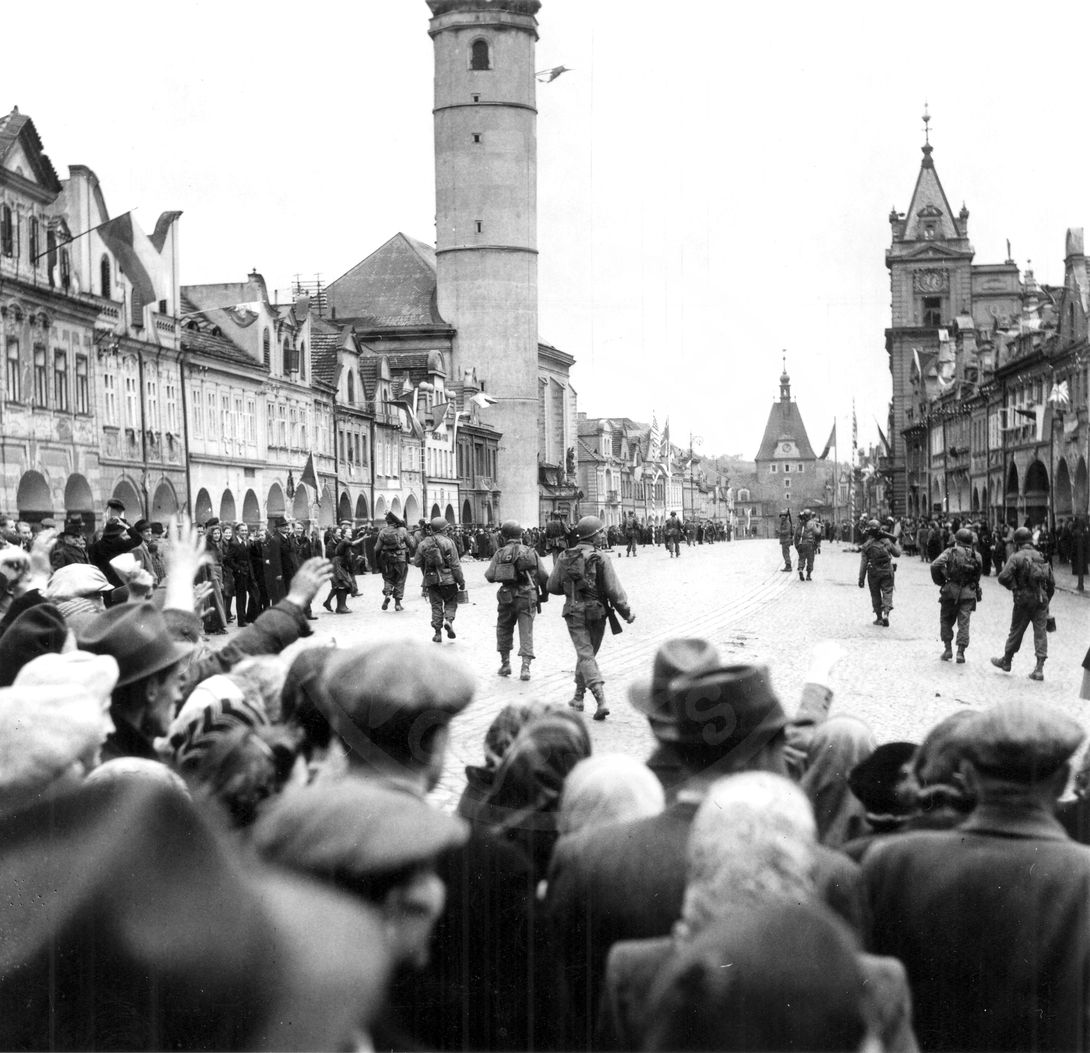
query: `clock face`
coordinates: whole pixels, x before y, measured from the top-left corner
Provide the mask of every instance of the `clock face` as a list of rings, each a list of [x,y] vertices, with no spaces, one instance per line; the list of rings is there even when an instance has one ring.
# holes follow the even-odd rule
[[[789,454],[792,450],[792,444],[789,442],[785,442],[781,444],[781,451],[786,454]]]
[[[919,274],[918,286],[922,291],[933,292],[942,290],[944,282],[942,273],[935,271],[925,271]]]

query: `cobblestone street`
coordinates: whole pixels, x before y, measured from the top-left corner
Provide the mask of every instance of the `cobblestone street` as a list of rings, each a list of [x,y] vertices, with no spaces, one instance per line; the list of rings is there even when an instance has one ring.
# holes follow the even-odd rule
[[[846,652],[834,670],[836,689],[834,712],[862,716],[881,739],[917,739],[940,718],[960,707],[980,708],[1005,698],[1034,696],[1058,704],[1090,729],[1090,704],[1078,700],[1082,658],[1090,639],[1090,598],[1070,592],[1069,568],[1057,566],[1059,589],[1051,607],[1059,628],[1050,637],[1044,684],[1026,679],[1033,666],[1032,630],[1028,632],[1010,675],[991,667],[988,657],[1001,652],[1011,613],[1010,595],[991,577],[982,579],[983,598],[973,619],[966,665],[939,662],[938,594],[925,563],[910,557],[900,559],[890,628],[874,627],[868,592],[857,588],[858,554],[826,541],[809,584],[781,571],[778,542],[754,540],[683,549],[680,559],[671,561],[664,548],[644,547],[637,558],[612,557],[637,619],[619,638],[607,633],[600,657],[612,713],[604,724],[588,721],[596,750],[646,755],[651,742],[646,722],[627,702],[628,685],[649,675],[655,649],[667,638],[690,635],[711,639],[726,661],[764,662],[770,667],[774,684],[789,713],[797,702],[814,644],[826,638],[838,641]],[[483,733],[497,711],[509,700],[538,696],[564,703],[572,695],[573,654],[556,598],[545,606],[535,625],[536,660],[530,683],[494,675],[498,664],[494,641],[495,589],[483,580],[485,562],[464,562],[471,603],[459,609],[456,640],[441,645],[469,662],[480,678],[477,700],[454,724],[447,769],[436,796],[451,804],[462,790],[464,764],[481,761]],[[352,616],[321,615],[315,632],[343,644],[410,635],[429,640],[428,608],[420,593],[420,572],[410,568],[404,613],[381,612],[380,578],[373,575],[358,578],[363,595],[350,603]]]

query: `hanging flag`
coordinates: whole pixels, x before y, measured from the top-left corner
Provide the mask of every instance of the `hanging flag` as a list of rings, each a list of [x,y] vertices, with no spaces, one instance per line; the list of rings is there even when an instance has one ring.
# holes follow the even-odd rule
[[[1050,408],[1044,405],[1034,407],[1035,421],[1036,441],[1041,442],[1045,434],[1045,429],[1046,411]]]
[[[127,212],[101,225],[97,229],[100,236],[116,259],[120,269],[132,285],[134,300],[138,300],[143,305],[155,305],[158,299],[151,278],[137,253],[135,242],[135,231],[131,215]]]
[[[561,65],[553,68],[540,71],[535,74],[537,80],[543,83],[550,83],[564,73],[572,70],[569,68]]]
[[[428,414],[431,415],[433,423],[431,429],[434,433],[444,426],[449,412],[454,406],[453,401],[445,401],[436,404],[428,410]]]
[[[670,429],[669,418],[667,417],[662,431],[661,442],[663,457],[665,461],[667,474],[670,474],[672,467],[672,454],[670,438]]]
[[[418,439],[424,439],[424,430],[416,414],[416,404],[417,390],[406,377],[403,389],[392,397],[391,403],[399,405],[404,409],[411,430]]]
[[[482,409],[486,408],[497,403],[498,400],[488,395],[482,391],[470,398],[469,403],[477,408]]]
[[[837,442],[836,431],[836,422],[834,418],[834,422],[829,437],[819,458],[822,460],[827,459],[830,450],[836,447]]]
[[[653,410],[649,434],[649,443],[647,456],[649,460],[656,460],[660,459],[661,449],[661,433],[657,421],[655,412]]]
[[[938,339],[940,343],[945,343],[949,342],[949,334],[948,330],[944,328],[940,328],[938,331]]]
[[[1070,407],[1070,397],[1068,383],[1066,380],[1058,383],[1054,383],[1048,398],[1048,402],[1058,409],[1065,410]]]
[[[858,430],[856,412],[853,398],[852,409],[852,444],[853,460],[858,447]]]
[[[318,482],[315,471],[314,465],[313,454],[311,453],[308,458],[300,478],[300,484],[306,484],[312,487],[317,495],[319,489]]]
[[[922,370],[919,349],[914,347],[912,350],[914,366],[915,372],[917,376],[922,378]]]
[[[876,427],[884,456],[890,456],[891,452],[889,443],[876,419],[875,420]]]

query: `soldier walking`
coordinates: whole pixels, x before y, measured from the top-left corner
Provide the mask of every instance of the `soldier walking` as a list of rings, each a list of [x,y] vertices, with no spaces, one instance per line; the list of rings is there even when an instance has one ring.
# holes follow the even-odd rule
[[[449,525],[443,517],[436,517],[431,520],[431,533],[421,541],[413,558],[413,563],[422,569],[424,582],[431,608],[431,625],[434,631],[433,642],[441,643],[444,628],[449,639],[456,639],[456,634],[453,625],[457,612],[458,592],[466,587],[457,548],[446,532]]]
[[[950,661],[953,656],[954,624],[957,623],[957,664],[965,663],[965,651],[969,644],[970,617],[981,597],[980,580],[983,568],[982,556],[975,549],[974,533],[964,527],[956,532],[954,544],[931,563],[931,576],[935,584],[940,586],[940,637],[945,647],[940,657],[942,661]]]
[[[1011,626],[1002,657],[992,657],[991,664],[1009,673],[1013,656],[1019,649],[1026,629],[1032,623],[1033,629],[1036,665],[1029,678],[1036,681],[1043,681],[1043,668],[1047,655],[1047,625],[1050,601],[1056,590],[1052,566],[1032,544],[1032,533],[1027,527],[1020,527],[1014,532],[1013,541],[1017,547],[998,575],[998,583],[1013,593],[1013,606]]]
[[[874,625],[889,626],[889,612],[893,609],[894,573],[892,558],[901,556],[901,550],[895,543],[890,535],[883,532],[881,525],[875,518],[866,523],[866,535],[860,550],[861,556],[858,586],[863,589],[865,581],[869,585],[872,605],[875,615]]]
[[[676,512],[671,512],[663,527],[663,534],[667,549],[672,558],[680,558],[679,542],[683,531],[683,527],[677,516]]]
[[[545,540],[547,551],[551,552],[554,568],[561,553],[568,548],[567,533],[561,513],[553,512],[545,525]]]
[[[596,657],[604,636],[605,627],[615,608],[629,624],[635,620],[611,562],[603,558],[597,551],[604,528],[602,521],[596,516],[585,516],[575,526],[576,544],[563,555],[550,574],[547,587],[550,594],[566,596],[563,613],[576,654],[575,693],[569,705],[580,712],[584,709],[585,692],[589,688],[597,703],[594,720],[604,720],[610,712],[605,699],[603,678]]]
[[[800,514],[799,522],[794,535],[794,542],[798,558],[798,572],[800,581],[804,580],[811,581],[814,561],[821,535],[821,524],[819,520],[815,519],[810,509],[806,508]]]
[[[781,546],[781,554],[784,560],[783,572],[788,572],[792,571],[791,552],[791,546],[793,539],[793,530],[790,510],[786,507],[781,513],[779,518],[778,535]]]
[[[636,520],[634,513],[630,513],[625,525],[624,532],[626,540],[626,557],[638,557],[638,544],[640,532],[640,527]]]
[[[408,559],[416,547],[411,539],[405,526],[396,514],[388,512],[385,517],[385,526],[380,530],[375,543],[375,558],[380,568],[383,579],[383,597],[382,610],[386,612],[392,598],[395,604],[395,611],[402,611]]]
[[[493,556],[485,574],[486,581],[500,584],[497,594],[497,649],[502,659],[498,676],[511,676],[510,654],[513,644],[513,630],[517,624],[519,640],[518,654],[521,660],[520,680],[529,682],[531,663],[534,659],[533,632],[534,619],[540,608],[538,592],[547,586],[549,574],[542,566],[536,550],[521,542],[522,528],[516,521],[508,520],[501,525],[500,531],[504,544]]]

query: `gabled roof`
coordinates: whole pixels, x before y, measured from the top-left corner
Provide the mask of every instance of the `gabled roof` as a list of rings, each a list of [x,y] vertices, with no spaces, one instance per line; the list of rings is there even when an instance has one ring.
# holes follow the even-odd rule
[[[447,325],[437,311],[435,250],[432,246],[399,232],[367,257],[329,285],[325,290],[328,302],[338,320],[352,319],[358,326],[372,328]]]
[[[787,439],[795,442],[799,451],[799,457],[804,460],[815,460],[815,454],[808,438],[797,403],[790,400],[779,399],[773,403],[768,419],[761,444],[755,460],[771,460],[778,444]]]
[[[932,148],[928,145],[923,147],[924,157],[906,217],[904,240],[922,240],[921,224],[929,220],[934,220],[942,238],[953,240],[961,237],[956,226],[953,213],[931,159]]]
[[[22,146],[22,150],[33,170],[33,180],[54,195],[60,193],[62,186],[50,159],[43,151],[41,141],[33,122],[29,116],[20,113],[15,106],[11,112],[0,117],[0,167],[4,167],[17,144]]]

